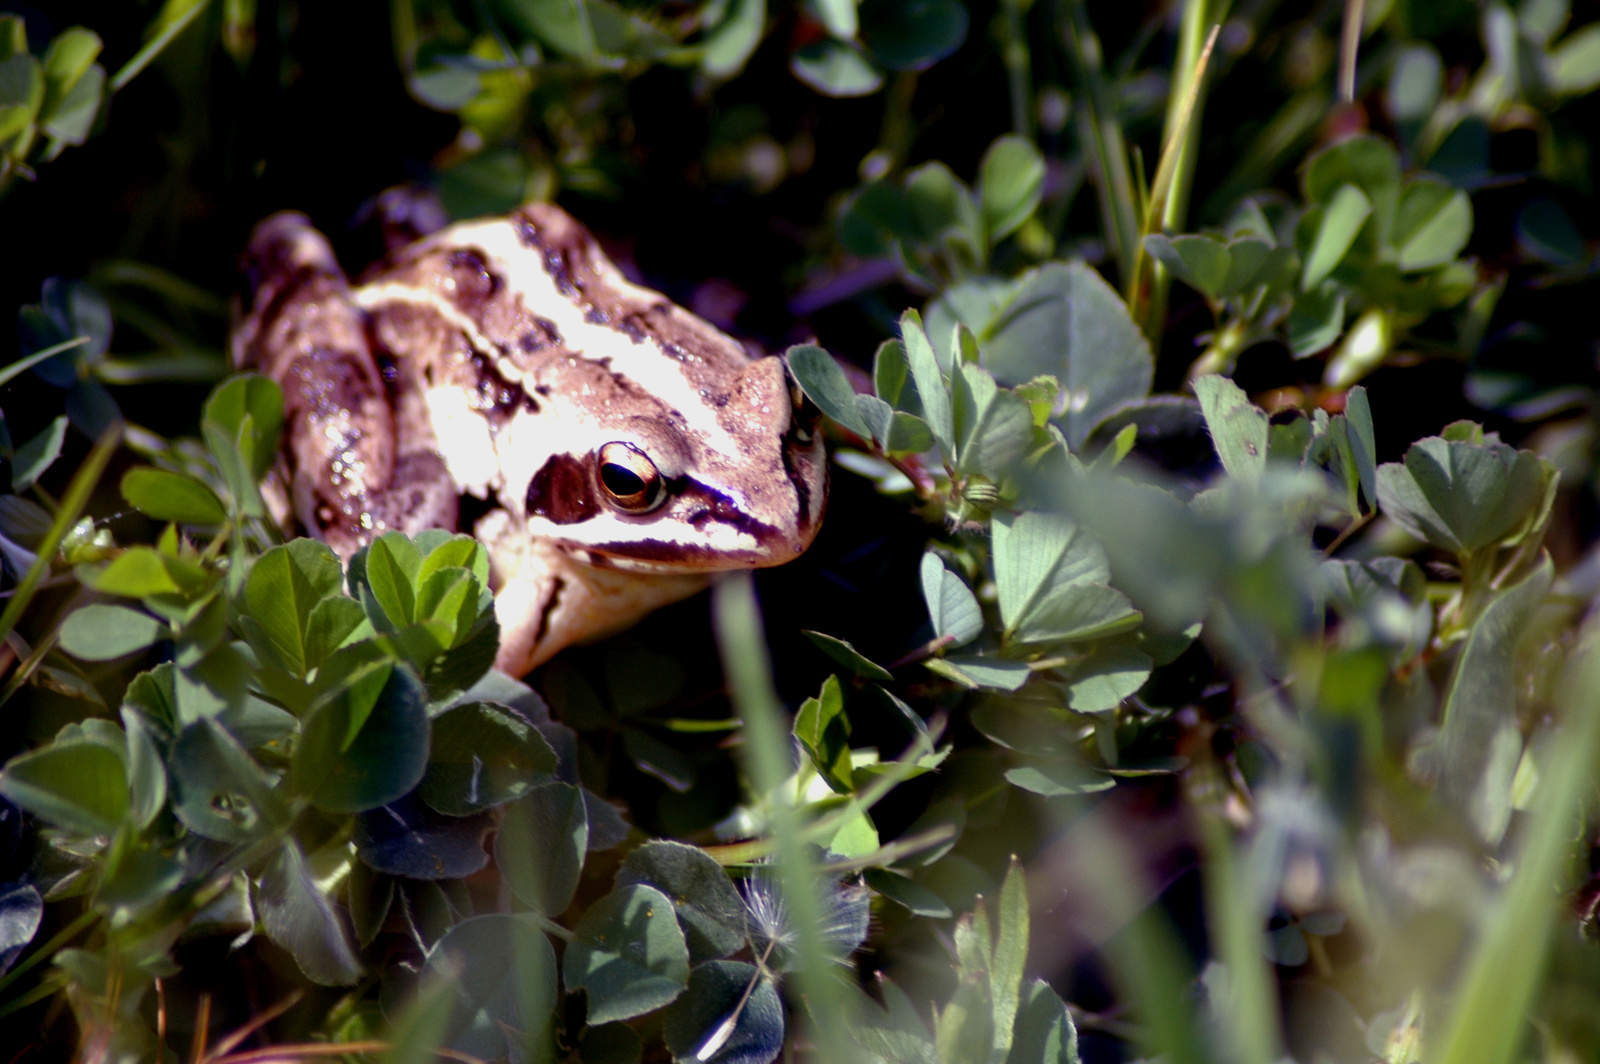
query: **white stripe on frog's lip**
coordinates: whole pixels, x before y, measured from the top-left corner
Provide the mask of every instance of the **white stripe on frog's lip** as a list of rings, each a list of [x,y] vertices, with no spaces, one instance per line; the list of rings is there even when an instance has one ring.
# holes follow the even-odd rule
[[[528,309],[554,324],[565,349],[592,362],[599,362],[684,415],[707,446],[733,460],[741,459],[740,441],[723,429],[710,407],[711,398],[688,377],[681,362],[664,352],[658,338],[648,335],[640,342],[614,327],[588,320],[588,306],[561,292],[550,274],[541,249],[524,245],[514,226],[502,220],[456,225],[431,240],[436,246],[478,248],[489,258],[491,269]],[[633,285],[612,270],[603,279],[611,289],[651,302],[665,300],[660,294]]]
[[[664,520],[636,528],[619,525],[617,518],[607,510],[596,516],[580,522],[561,524],[534,515],[527,519],[528,529],[533,536],[559,542],[570,551],[592,549],[600,551],[610,560],[619,555],[603,548],[623,542],[639,545],[643,553],[672,548],[684,557],[720,555],[753,557],[764,554],[760,540],[723,522],[709,521],[702,527]],[[683,568],[697,568],[691,560],[686,566],[670,565],[659,567],[659,571],[673,571]],[[640,560],[640,566],[651,564],[651,571],[658,571],[656,565]]]

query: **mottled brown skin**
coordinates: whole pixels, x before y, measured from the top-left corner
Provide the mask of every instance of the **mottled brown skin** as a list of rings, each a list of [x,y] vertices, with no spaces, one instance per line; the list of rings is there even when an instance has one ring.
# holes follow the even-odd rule
[[[464,224],[396,248],[352,289],[323,238],[300,215],[278,214],[259,225],[245,257],[253,304],[233,336],[236,365],[260,370],[284,386],[288,420],[282,481],[297,521],[346,557],[386,529],[456,528],[462,493],[491,504],[474,531],[488,545],[503,634],[501,668],[520,673],[566,645],[617,629],[703,585],[705,573],[783,563],[806,549],[820,521],[826,494],[825,461],[777,358],[752,359],[738,343],[667,299],[625,280],[583,227],[552,205],[528,205],[507,219]],[[622,504],[606,454],[621,453],[649,476],[653,500],[646,509]],[[386,232],[397,242],[429,212],[405,204]]]

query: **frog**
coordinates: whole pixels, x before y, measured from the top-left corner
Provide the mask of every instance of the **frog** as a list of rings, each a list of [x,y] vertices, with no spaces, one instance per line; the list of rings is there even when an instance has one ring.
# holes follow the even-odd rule
[[[827,500],[827,463],[816,414],[778,356],[756,352],[660,293],[627,278],[584,225],[552,203],[528,203],[507,216],[463,221],[426,231],[387,231],[389,252],[351,281],[326,237],[300,212],[278,212],[257,224],[243,254],[244,289],[231,338],[233,365],[275,380],[284,397],[284,443],[262,492],[277,519],[323,541],[345,562],[385,531],[468,530],[486,547],[501,643],[495,666],[522,677],[568,646],[600,639],[704,588],[716,573],[781,565],[804,553],[818,532]]]

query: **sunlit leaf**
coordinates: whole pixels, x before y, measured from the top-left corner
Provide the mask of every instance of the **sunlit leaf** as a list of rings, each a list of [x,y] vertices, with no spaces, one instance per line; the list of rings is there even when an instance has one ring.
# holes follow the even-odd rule
[[[570,904],[582,870],[587,847],[589,827],[586,805],[578,788],[564,783],[549,783],[534,789],[507,808],[495,841],[495,860],[509,887],[522,902],[549,916],[560,915]]]
[[[684,933],[693,964],[729,955],[746,945],[745,905],[725,870],[700,848],[666,840],[652,840],[630,853],[617,874],[616,886],[643,883],[653,886],[672,901]]]
[[[587,995],[587,1022],[597,1024],[639,1016],[668,1004],[683,992],[689,981],[689,955],[672,901],[652,886],[636,883],[619,887],[589,907],[578,924],[563,961],[564,982],[571,990],[583,989]]]

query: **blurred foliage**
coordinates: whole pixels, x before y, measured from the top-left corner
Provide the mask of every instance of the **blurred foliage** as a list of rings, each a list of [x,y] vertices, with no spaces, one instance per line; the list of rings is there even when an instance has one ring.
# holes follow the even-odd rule
[[[345,1042],[349,1058],[772,1062],[778,1055],[886,1062],[1494,1062],[1598,1058],[1594,792],[1600,677],[1589,605],[1600,592],[1600,341],[1594,159],[1600,100],[1600,9],[1567,1],[1376,0],[1345,4],[984,0],[498,0],[319,5],[289,0],[165,0],[118,7],[66,1],[0,16],[0,221],[15,252],[1,279],[18,340],[0,375],[2,702],[12,713],[0,786],[0,1029],[26,1059],[224,1061],[269,1045],[286,1059]],[[236,256],[250,225],[272,209],[307,209],[354,268],[377,257],[404,184],[460,219],[554,197],[594,226],[627,270],[786,362],[827,423],[836,469],[826,530],[803,560],[661,612],[624,637],[565,653],[524,681],[489,671],[498,641],[483,547],[449,531],[383,536],[349,563],[271,523],[258,484],[280,455],[282,396],[268,380],[226,376]]]

